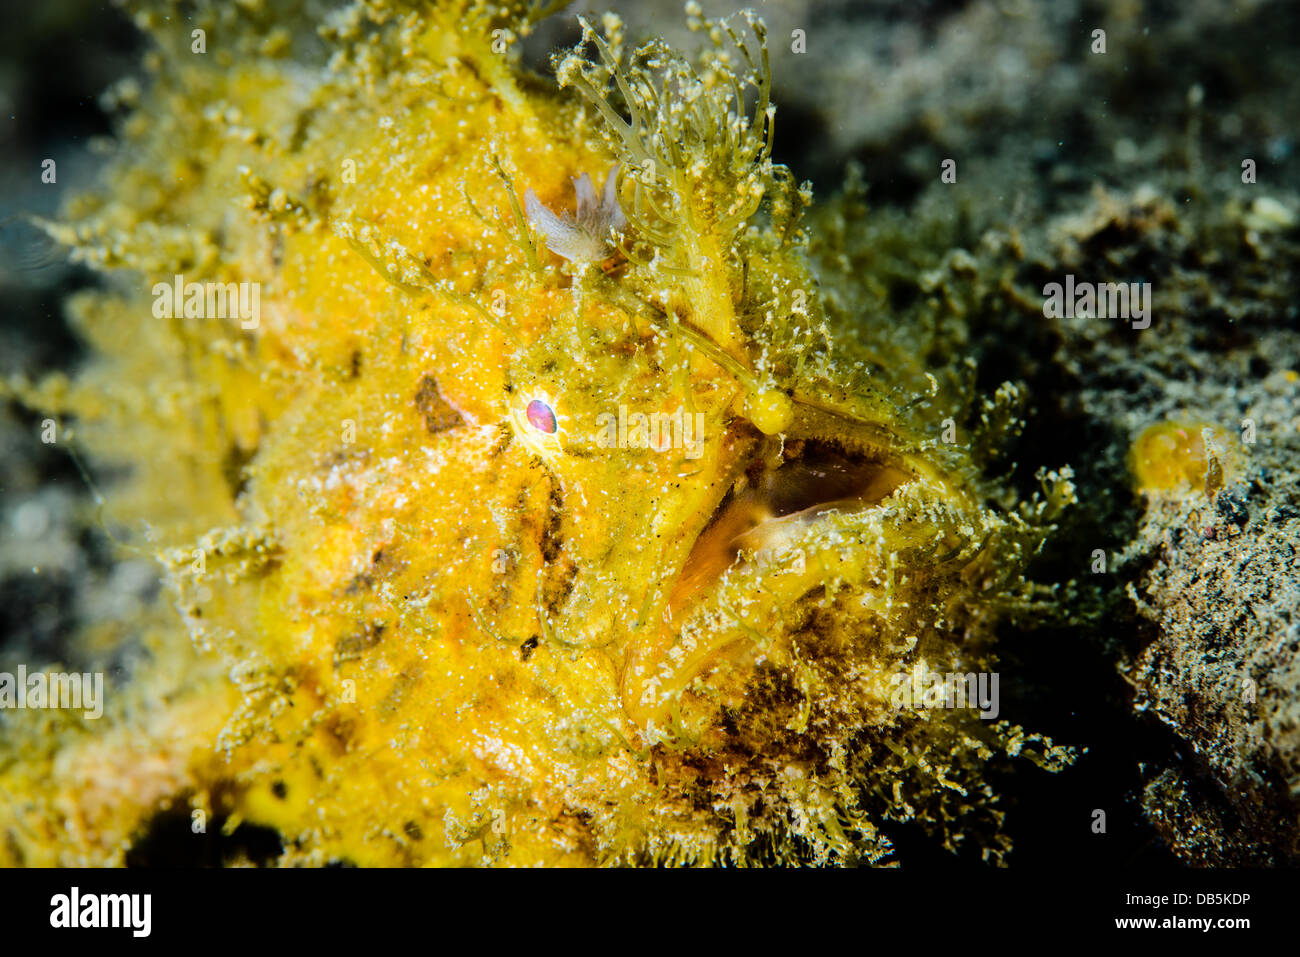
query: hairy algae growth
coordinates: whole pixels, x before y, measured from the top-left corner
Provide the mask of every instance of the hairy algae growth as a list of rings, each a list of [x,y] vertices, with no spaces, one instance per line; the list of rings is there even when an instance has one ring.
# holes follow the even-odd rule
[[[1042,475],[1042,493],[1026,502],[984,472],[993,450],[1017,424],[1017,388],[974,396],[957,303],[939,291],[898,315],[883,294],[890,272],[948,251],[880,252],[857,188],[810,211],[812,190],[770,159],[775,127],[763,23],[750,15],[714,22],[687,6],[707,52],[691,61],[656,41],[631,48],[616,17],[585,25],[581,45],[555,60],[555,83],[519,70],[515,42],[541,11],[474,3],[419,8],[368,2],[314,21],[218,3],[191,20],[148,7],[137,18],[156,38],[149,88],[122,123],[120,152],[101,192],[78,199],[50,230],[105,275],[108,289],[77,297],[71,312],[96,354],[76,379],[10,384],[30,405],[58,418],[106,486],[105,522],[124,548],[158,557],[168,601],[87,648],[135,648],[100,723],[9,715],[0,753],[0,858],[10,863],[120,862],[161,809],[279,833],[285,863],[454,864],[873,862],[891,860],[890,826],[912,820],[946,847],[972,846],[996,861],[1008,850],[985,767],[1009,754],[1055,769],[1070,752],[970,709],[896,708],[891,679],[918,666],[937,672],[994,672],[993,635],[1007,613],[1030,613],[1051,593],[1023,574],[1072,492],[1067,475]],[[187,282],[259,283],[259,322],[153,313],[149,291],[179,275]],[[191,27],[207,29],[207,53],[192,52]]]

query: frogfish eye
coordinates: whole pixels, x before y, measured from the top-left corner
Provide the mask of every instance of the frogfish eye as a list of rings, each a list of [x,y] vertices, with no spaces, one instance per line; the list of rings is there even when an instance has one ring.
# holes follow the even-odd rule
[[[540,399],[533,399],[526,408],[526,418],[530,425],[541,432],[548,434],[554,434],[557,430],[557,421],[554,413],[550,406]]]

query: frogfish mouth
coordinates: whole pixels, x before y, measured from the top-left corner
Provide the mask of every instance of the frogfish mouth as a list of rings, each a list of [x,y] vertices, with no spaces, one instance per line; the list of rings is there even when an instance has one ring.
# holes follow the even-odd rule
[[[588,591],[589,624],[625,639],[614,642],[623,710],[633,732],[652,743],[666,736],[680,743],[697,739],[727,711],[745,707],[765,666],[828,672],[822,693],[842,697],[861,718],[883,707],[893,661],[926,635],[951,625],[943,617],[945,594],[973,574],[988,517],[972,509],[966,495],[936,463],[937,455],[915,436],[840,402],[796,401],[788,432],[768,437],[739,416],[705,440],[706,453],[685,482],[666,478],[643,515],[635,505],[635,488],[609,505],[621,515],[614,525],[659,547],[610,549],[609,557],[638,555],[646,577],[628,580],[628,568],[616,569],[605,579],[612,587],[598,603]],[[811,689],[796,702],[806,716],[812,712]],[[637,581],[650,583],[638,594]]]

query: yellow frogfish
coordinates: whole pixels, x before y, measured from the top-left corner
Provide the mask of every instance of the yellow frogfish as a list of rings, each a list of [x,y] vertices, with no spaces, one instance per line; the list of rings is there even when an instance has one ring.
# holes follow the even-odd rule
[[[115,660],[101,719],[47,710],[0,714],[0,861],[9,864],[123,864],[164,814],[188,834],[262,827],[279,837],[278,864],[505,865],[868,863],[893,861],[892,827],[912,821],[947,848],[966,842],[996,861],[1007,851],[985,766],[1013,755],[1056,769],[1071,752],[916,679],[937,674],[960,692],[997,671],[994,636],[1007,611],[1035,601],[1024,569],[1072,495],[1068,473],[1043,476],[1043,492],[1024,501],[988,477],[973,450],[978,429],[1015,387],[980,400],[953,370],[927,368],[925,335],[873,311],[834,263],[851,221],[770,157],[777,126],[764,24],[748,13],[714,21],[687,5],[704,49],[689,57],[654,39],[633,47],[616,16],[582,24],[582,40],[541,77],[523,70],[518,49],[540,9],[465,0],[431,5],[355,3],[320,23],[297,19],[290,4],[201,4],[191,20],[145,6],[135,18],[153,37],[146,80],[113,91],[125,115],[103,181],[43,227],[105,278],[68,305],[93,354],[76,375],[7,383],[8,392],[52,419],[104,498],[97,514],[121,553],[158,563],[165,589],[136,619],[100,622],[76,638],[89,662]]]

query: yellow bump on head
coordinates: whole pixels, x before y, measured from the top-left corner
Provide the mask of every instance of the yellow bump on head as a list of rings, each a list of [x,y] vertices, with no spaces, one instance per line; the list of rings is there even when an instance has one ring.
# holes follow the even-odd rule
[[[767,390],[750,396],[745,406],[744,415],[761,431],[768,436],[787,431],[793,419],[793,406],[788,396],[778,390]]]
[[[1129,453],[1129,464],[1139,490],[1145,492],[1171,490],[1186,486],[1196,490],[1204,489],[1213,472],[1211,456],[1207,451],[1205,432],[1210,433],[1211,450],[1221,469],[1226,472],[1228,463],[1224,460],[1223,450],[1227,448],[1228,436],[1221,428],[1206,423],[1170,420],[1150,425],[1134,440]]]

